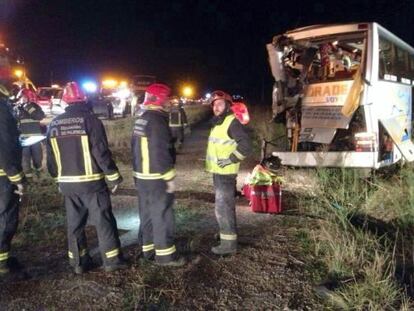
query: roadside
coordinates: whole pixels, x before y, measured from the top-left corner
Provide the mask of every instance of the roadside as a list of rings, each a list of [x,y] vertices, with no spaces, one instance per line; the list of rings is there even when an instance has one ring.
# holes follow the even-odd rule
[[[237,309],[317,310],[322,308],[312,290],[312,276],[305,267],[306,255],[301,238],[303,229],[312,225],[313,219],[297,214],[297,200],[287,191],[284,198],[286,212],[276,215],[252,213],[245,199],[240,198],[237,203],[240,243],[240,251],[234,256],[221,258],[211,254],[210,249],[216,242],[214,236],[217,230],[214,214],[214,197],[211,177],[203,171],[203,161],[208,133],[207,123],[201,123],[185,141],[182,151],[177,158],[177,186],[176,198],[177,247],[191,262],[184,267],[177,269],[162,268],[148,264],[139,264],[140,251],[136,244],[138,222],[135,193],[126,145],[120,143],[121,151],[115,150],[120,168],[125,180],[119,194],[113,197],[113,205],[119,227],[125,253],[131,263],[130,269],[106,275],[98,268],[88,274],[77,276],[73,274],[67,262],[66,240],[63,209],[61,199],[50,179],[44,176],[30,191],[31,197],[22,209],[22,219],[15,245],[17,257],[24,263],[32,276],[30,280],[0,284],[0,309],[18,310],[59,309],[80,309],[147,310],[170,309],[174,310]],[[256,162],[252,157],[243,163],[239,179],[239,187]],[[87,233],[93,254],[97,243],[94,228],[88,227]],[[99,264],[98,255],[93,258]]]

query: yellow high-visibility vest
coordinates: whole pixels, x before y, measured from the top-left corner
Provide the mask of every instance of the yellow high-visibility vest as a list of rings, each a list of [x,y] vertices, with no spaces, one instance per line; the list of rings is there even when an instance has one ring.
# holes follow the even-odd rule
[[[224,120],[222,124],[216,126],[211,130],[208,142],[206,158],[206,171],[212,173],[224,175],[234,174],[238,174],[240,163],[233,163],[222,168],[217,165],[217,161],[220,159],[225,159],[229,158],[232,153],[236,150],[237,146],[237,142],[233,139],[229,137],[228,133],[227,133],[231,123],[235,118],[234,115],[228,115]]]

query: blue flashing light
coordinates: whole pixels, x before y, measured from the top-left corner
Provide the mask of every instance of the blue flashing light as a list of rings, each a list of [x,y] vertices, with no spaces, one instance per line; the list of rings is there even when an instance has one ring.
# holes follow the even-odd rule
[[[88,93],[94,93],[96,92],[98,87],[97,88],[97,83],[96,83],[92,81],[87,81],[82,84],[83,89]]]

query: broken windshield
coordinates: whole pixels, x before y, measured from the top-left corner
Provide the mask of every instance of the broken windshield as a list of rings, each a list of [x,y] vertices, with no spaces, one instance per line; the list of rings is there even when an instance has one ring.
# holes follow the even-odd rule
[[[302,77],[303,83],[313,83],[328,82],[346,80],[351,80],[360,67],[365,45],[365,33],[356,33],[352,34],[348,34],[322,37],[292,41],[283,48],[283,62],[286,69],[287,77],[295,79]]]

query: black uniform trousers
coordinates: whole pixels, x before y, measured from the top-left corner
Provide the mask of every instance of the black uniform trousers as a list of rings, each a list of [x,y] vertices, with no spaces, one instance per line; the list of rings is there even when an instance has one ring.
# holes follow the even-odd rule
[[[184,142],[184,127],[182,126],[170,126],[171,131],[174,142],[177,142],[181,144]]]
[[[174,194],[166,192],[167,186],[165,181],[161,179],[153,180],[149,180],[135,179],[135,182],[138,194],[138,209],[140,220],[139,241],[143,251],[143,256],[148,259],[153,258],[154,254],[156,262],[164,263],[172,261],[177,258],[176,248],[174,244],[175,227],[175,223],[173,207],[174,201]]]
[[[12,239],[16,232],[18,224],[19,206],[20,196],[13,192],[17,189],[13,184],[6,182],[2,182],[0,190],[0,262],[9,259],[9,252],[11,248],[11,243]],[[7,178],[5,177],[0,177],[1,178]]]
[[[218,223],[220,231],[220,235],[237,235],[237,228],[235,206],[236,205],[235,198],[235,193],[236,181],[237,175],[234,174],[228,175],[213,174],[213,180],[215,191],[215,211],[216,219]]]
[[[30,173],[32,168],[32,164],[33,162],[33,167],[37,170],[41,169],[42,165],[43,154],[42,151],[42,143],[40,142],[33,145],[25,147],[22,148],[22,163],[23,171],[26,173]]]
[[[65,195],[65,205],[67,216],[67,225],[68,241],[69,257],[71,265],[76,266],[80,265],[83,256],[87,255],[87,244],[85,232],[85,226],[90,215],[90,223],[95,226],[99,243],[99,247],[104,265],[112,265],[120,262],[121,258],[120,242],[115,219],[112,212],[112,208],[108,189],[99,192],[91,193]]]

